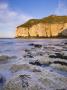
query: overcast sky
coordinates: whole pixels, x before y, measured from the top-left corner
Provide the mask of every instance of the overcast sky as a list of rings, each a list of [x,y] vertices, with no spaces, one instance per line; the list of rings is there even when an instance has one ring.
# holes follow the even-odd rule
[[[58,15],[67,15],[67,0],[0,0],[0,37],[14,37],[15,35],[16,27],[21,24],[32,18],[41,18],[51,15],[55,14]]]

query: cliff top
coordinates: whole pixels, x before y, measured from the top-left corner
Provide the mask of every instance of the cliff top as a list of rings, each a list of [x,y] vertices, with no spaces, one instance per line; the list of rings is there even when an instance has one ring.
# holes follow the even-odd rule
[[[17,27],[17,28],[20,27],[27,27],[28,28],[32,26],[33,25],[35,25],[39,23],[46,23],[50,24],[57,23],[67,23],[67,16],[60,16],[53,15],[40,19],[31,19],[29,20],[25,23]]]

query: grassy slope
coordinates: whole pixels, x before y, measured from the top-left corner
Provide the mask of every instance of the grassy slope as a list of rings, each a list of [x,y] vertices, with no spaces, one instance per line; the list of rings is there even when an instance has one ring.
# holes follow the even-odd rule
[[[67,16],[60,16],[53,15],[40,19],[31,19],[25,23],[17,27],[30,27],[39,23],[51,23],[49,24],[56,23],[67,23]]]

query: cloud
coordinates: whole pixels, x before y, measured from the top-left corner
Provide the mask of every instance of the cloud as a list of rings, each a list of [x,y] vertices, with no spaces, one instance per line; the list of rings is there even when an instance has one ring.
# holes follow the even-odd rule
[[[15,34],[16,26],[17,26],[32,18],[34,18],[30,16],[25,14],[26,13],[24,13],[17,11],[11,10],[7,3],[1,3],[0,6],[0,37],[8,37],[6,36],[11,37],[15,36]]]
[[[58,6],[55,11],[55,14],[58,15],[67,15],[67,7],[64,0],[58,0]]]

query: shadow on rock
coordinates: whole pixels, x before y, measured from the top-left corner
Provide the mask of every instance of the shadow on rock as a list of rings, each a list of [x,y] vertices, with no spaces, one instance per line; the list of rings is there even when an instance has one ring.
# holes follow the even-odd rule
[[[30,54],[26,54],[28,55],[24,55],[24,58],[35,58]]]
[[[67,63],[62,61],[55,61],[52,63],[64,65],[67,66]]]
[[[52,63],[50,62],[47,64],[42,64],[37,60],[33,62],[29,62],[29,64],[40,66],[44,67],[47,66],[48,66]]]
[[[55,53],[55,55],[49,55],[50,58],[58,58],[63,59],[67,59],[67,56],[64,55],[60,53]]]
[[[28,45],[30,46],[34,46],[36,48],[41,48],[43,46],[39,44],[35,44],[31,43],[31,44]]]
[[[0,84],[3,84],[6,80],[4,76],[0,75]]]
[[[19,76],[22,82],[22,87],[28,87],[29,86],[28,81],[29,78],[31,78],[27,75],[21,75]]]

